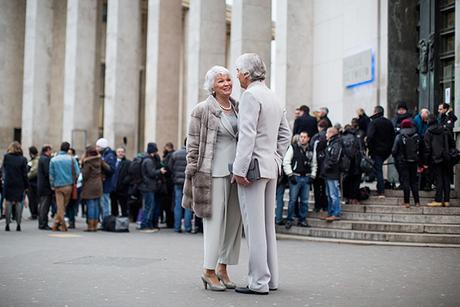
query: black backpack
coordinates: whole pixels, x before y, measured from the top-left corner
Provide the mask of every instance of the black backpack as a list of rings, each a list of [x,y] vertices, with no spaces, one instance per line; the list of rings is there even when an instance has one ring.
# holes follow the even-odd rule
[[[349,133],[341,136],[342,148],[340,163],[340,171],[346,174],[350,172],[350,168],[353,160],[357,158],[360,152],[358,140],[355,135]]]
[[[352,159],[356,157],[359,154],[360,150],[358,140],[356,136],[350,133],[346,134],[341,137],[342,141],[343,154],[347,156],[348,158]]]
[[[410,136],[405,134],[401,134],[401,140],[403,157],[405,162],[417,162],[419,159],[419,151],[420,139],[418,134],[414,132],[414,134]]]
[[[141,183],[143,178],[142,175],[142,164],[145,158],[146,157],[136,157],[130,164],[128,170],[128,174],[130,178],[132,183],[137,184]]]

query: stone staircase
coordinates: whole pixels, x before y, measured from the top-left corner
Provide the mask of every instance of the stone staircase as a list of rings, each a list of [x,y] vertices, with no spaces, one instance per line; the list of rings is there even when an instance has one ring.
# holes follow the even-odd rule
[[[311,211],[314,201],[310,200],[310,210],[307,220],[312,228],[306,228],[294,226],[288,230],[283,226],[277,226],[278,238],[292,238],[308,240],[368,244],[426,246],[449,247],[460,247],[460,202],[454,190],[451,194],[452,198],[449,207],[440,207],[432,208],[425,205],[434,199],[434,192],[421,192],[421,207],[413,207],[409,208],[401,207],[402,201],[402,191],[387,191],[385,200],[372,195],[369,200],[363,202],[359,205],[342,205],[342,220],[330,223],[321,219],[325,214]],[[285,214],[287,214],[287,197],[285,197]]]

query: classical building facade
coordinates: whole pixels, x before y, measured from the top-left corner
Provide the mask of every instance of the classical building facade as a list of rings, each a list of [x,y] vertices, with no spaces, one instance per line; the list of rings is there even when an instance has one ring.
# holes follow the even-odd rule
[[[18,140],[25,147],[50,143],[55,147],[66,139],[81,153],[86,145],[104,135],[113,147],[123,145],[131,156],[149,141],[155,141],[161,146],[170,141],[177,145],[181,144],[186,134],[188,115],[194,106],[206,97],[202,85],[206,71],[213,65],[225,65],[234,73],[233,62],[243,52],[257,52],[263,57],[269,69],[268,80],[286,108],[291,122],[293,112],[298,105],[305,104],[314,109],[327,105],[333,122],[348,123],[360,106],[370,113],[376,104],[384,106],[391,117],[397,100],[407,100],[412,109],[427,106],[431,108],[439,102],[447,101],[460,110],[460,100],[455,97],[455,76],[459,74],[460,39],[455,29],[460,20],[458,0],[235,0],[231,1],[219,0],[0,0],[0,149],[2,153],[11,141]],[[234,97],[238,98],[240,90],[235,82]]]

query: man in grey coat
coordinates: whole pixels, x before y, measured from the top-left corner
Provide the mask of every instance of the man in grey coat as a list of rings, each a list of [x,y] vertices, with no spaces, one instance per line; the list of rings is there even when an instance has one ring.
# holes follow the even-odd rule
[[[242,54],[236,61],[237,76],[244,91],[240,100],[239,127],[239,137],[236,156],[233,166],[234,179],[238,184],[238,191],[245,232],[249,248],[249,263],[248,286],[243,288],[237,288],[236,292],[246,294],[268,294],[270,290],[276,290],[278,286],[278,267],[275,225],[275,205],[277,178],[281,171],[283,157],[290,143],[291,134],[285,114],[274,94],[265,84],[266,67],[261,58],[256,54]]]

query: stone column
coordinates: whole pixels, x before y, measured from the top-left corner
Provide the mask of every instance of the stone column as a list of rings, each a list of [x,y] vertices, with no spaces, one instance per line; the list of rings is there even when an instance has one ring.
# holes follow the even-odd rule
[[[29,146],[33,145],[40,146],[41,144],[51,142],[48,138],[48,130],[51,119],[48,105],[50,104],[51,88],[50,90],[53,40],[53,0],[28,0],[26,8],[26,26],[25,35],[24,58],[23,99],[22,122],[22,144],[25,152]]]
[[[111,147],[119,146],[125,144],[128,156],[133,156],[137,150],[138,125],[139,86],[140,70],[140,2],[137,0],[108,0],[107,25],[106,60],[105,85],[104,116],[104,137],[107,138]]]
[[[202,89],[206,73],[213,65],[225,65],[226,24],[225,13],[226,5],[224,0],[215,0],[211,1],[203,0],[191,0],[188,20],[188,28],[187,65],[187,114],[189,114],[194,106],[199,102],[206,98],[208,94]],[[189,121],[189,115],[186,120]]]
[[[455,80],[454,98],[455,102],[454,106],[455,114],[459,119],[460,117],[460,0],[456,0],[455,3],[455,73]],[[460,120],[457,120],[455,124],[457,128],[460,127]]]
[[[460,0],[456,0],[455,3],[455,59],[455,77],[454,102],[455,100],[454,109],[455,115],[460,119]],[[460,166],[458,163],[454,169],[455,174],[454,179],[455,190],[458,191],[460,190]],[[455,129],[456,145],[457,149],[460,149],[460,120],[457,120],[455,124]]]
[[[26,8],[26,4],[25,0],[18,1],[0,0],[0,111],[1,116],[0,125],[0,152],[4,153],[9,143],[13,141],[15,136],[15,129],[21,129],[22,103],[23,73],[25,24]]]
[[[291,117],[296,107],[303,104],[312,107],[312,98],[313,86],[312,82],[313,50],[313,6],[312,1],[306,0],[292,0],[288,1],[277,1],[277,8],[276,39],[276,74],[275,78],[276,86],[276,91],[281,103],[284,103],[289,117]]]
[[[98,133],[97,120],[97,100],[95,88],[96,81],[96,60],[97,8],[97,1],[89,0],[69,0],[67,4],[67,13],[66,36],[64,90],[64,105],[62,134],[64,140],[68,140],[80,155],[84,150],[86,145],[95,142]]]
[[[156,141],[160,147],[167,142],[172,142],[177,145],[178,138],[179,104],[181,51],[182,39],[182,0],[149,0],[148,5],[147,55],[146,60],[146,90],[145,119],[145,143]]]
[[[237,74],[234,67],[235,61],[242,53],[256,53],[260,55],[265,63],[267,68],[266,84],[270,86],[271,45],[272,35],[271,0],[234,0],[232,8],[231,37],[231,53],[233,77]],[[233,97],[238,99],[240,91],[238,80],[235,80],[233,90]]]

